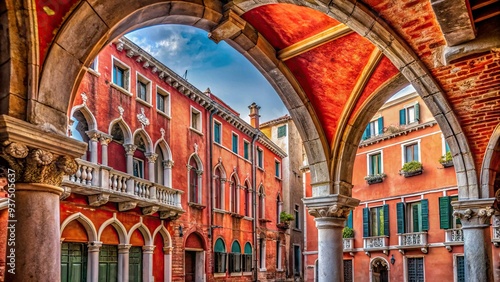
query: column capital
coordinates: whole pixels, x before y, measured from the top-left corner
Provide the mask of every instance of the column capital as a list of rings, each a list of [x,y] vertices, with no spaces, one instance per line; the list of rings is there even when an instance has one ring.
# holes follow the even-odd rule
[[[164,254],[168,254],[167,255],[172,253],[173,249],[173,247],[163,247],[163,250]]]
[[[93,129],[95,130],[91,130],[85,131],[85,132],[90,139],[91,140],[97,142],[100,137],[101,133],[100,131]]]
[[[137,146],[133,144],[125,144],[123,145],[125,149],[127,155],[133,155],[137,148]]]
[[[112,140],[112,135],[109,135],[101,132],[99,138],[100,144],[103,146],[107,146]]]
[[[155,163],[158,157],[158,154],[154,153],[146,153],[145,155],[148,160],[149,163]]]
[[[59,186],[64,175],[74,174],[78,167],[75,159],[83,155],[86,150],[86,144],[43,128],[39,127],[18,119],[4,115],[0,115],[0,156],[7,161],[11,169],[15,170],[16,178],[16,182],[23,183],[35,183]]]
[[[165,169],[166,168],[172,168],[174,165],[174,161],[170,160],[165,160],[163,161],[162,162],[162,163]],[[188,168],[189,170],[189,167]]]
[[[129,254],[129,250],[132,245],[130,244],[119,244],[118,247],[118,253],[124,254],[125,253]]]
[[[149,253],[153,253],[156,246],[154,245],[146,245],[142,247],[143,253],[147,254]]]
[[[486,228],[490,226],[490,218],[494,215],[495,211],[492,207],[493,199],[476,199],[474,200],[465,200],[455,201],[451,203],[454,209],[453,215],[461,220],[462,225],[462,229],[477,228]]]
[[[88,244],[88,252],[99,252],[101,247],[102,247],[102,242],[98,241],[90,241]]]
[[[335,218],[346,219],[351,211],[359,205],[359,200],[349,197],[342,195],[331,195],[319,197],[315,197],[307,198],[303,199],[304,204],[308,207],[308,213],[316,218]]]

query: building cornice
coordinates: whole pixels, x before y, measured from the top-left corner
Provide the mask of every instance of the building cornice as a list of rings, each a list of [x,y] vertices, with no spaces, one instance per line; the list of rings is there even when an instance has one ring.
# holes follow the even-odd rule
[[[122,37],[113,43],[119,52],[126,52],[126,56],[130,58],[135,58],[136,62],[143,63],[143,68],[148,69],[159,77],[163,81],[164,81],[179,92],[206,109],[208,111],[212,111],[227,122],[248,136],[253,137],[261,131],[253,127],[238,116],[222,105],[213,100],[206,94],[202,92],[193,85],[184,79],[144,50],[125,37]],[[267,148],[282,158],[287,156],[285,152],[265,136],[260,135],[259,142]]]
[[[410,127],[401,128],[401,131],[400,131],[393,133],[389,133],[391,134],[384,133],[384,135],[373,137],[363,141],[359,144],[359,148],[366,147],[380,142],[383,141],[394,138],[399,136],[406,135],[411,132],[419,130],[436,125],[438,123],[434,120],[428,122],[409,126]]]
[[[292,120],[291,116],[287,115],[280,117],[277,118],[263,123],[258,126],[261,128],[275,125],[280,124],[287,123],[287,122]]]

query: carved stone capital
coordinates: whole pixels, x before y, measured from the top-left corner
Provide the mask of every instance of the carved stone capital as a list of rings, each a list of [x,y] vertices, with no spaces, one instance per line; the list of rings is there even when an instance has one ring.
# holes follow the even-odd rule
[[[308,209],[309,214],[317,218],[336,218],[346,220],[351,210],[355,209],[359,204],[359,200],[349,197],[343,195],[335,194],[337,195],[332,195],[317,197],[306,198],[303,200]]]
[[[106,204],[109,200],[109,194],[100,193],[102,194],[92,195],[88,196],[88,201],[90,206],[94,206],[97,207]]]
[[[164,160],[162,163],[165,169],[166,168],[172,168],[174,165],[174,161],[170,160]]]
[[[122,254],[129,253],[129,250],[132,245],[130,244],[119,244],[118,247],[118,253]]]
[[[133,155],[137,148],[137,146],[133,144],[125,144],[122,146],[124,146],[126,153],[126,154],[131,155]]]
[[[158,157],[158,154],[154,153],[148,153],[147,152],[146,157],[148,160],[148,162],[153,163],[155,163]]]
[[[100,144],[103,146],[107,146],[112,140],[112,136],[107,134],[101,133],[99,137]]]
[[[93,241],[88,243],[88,252],[99,252],[102,245],[102,242],[98,241]]]
[[[146,207],[142,208],[142,211],[143,215],[149,215],[153,214],[159,210],[159,206],[149,206],[151,207]]]
[[[173,249],[173,247],[163,247],[163,251],[165,255],[166,254],[168,255],[172,253]]]
[[[178,212],[174,211],[161,211],[160,214],[160,219],[167,219],[175,220],[179,218],[180,216],[180,214]]]
[[[342,206],[338,204],[331,205],[333,206],[319,207],[309,208],[308,213],[316,218],[322,217],[326,217],[343,218],[347,219],[348,216],[350,212],[353,208],[348,206]]]
[[[95,130],[90,130],[85,132],[90,139],[91,140],[97,142],[101,134],[99,131]]]
[[[154,245],[146,245],[148,246],[144,246],[142,247],[143,253],[153,253],[156,246]]]
[[[462,226],[463,229],[476,228],[484,228],[489,227],[491,217],[494,215],[495,211],[491,206],[494,200],[490,199],[479,199],[477,200],[464,200],[460,201],[452,202],[452,205],[454,209],[453,215],[461,220]]]
[[[127,202],[120,202],[118,205],[118,210],[122,212],[123,211],[125,211],[133,209],[137,206],[137,202],[129,201]]]

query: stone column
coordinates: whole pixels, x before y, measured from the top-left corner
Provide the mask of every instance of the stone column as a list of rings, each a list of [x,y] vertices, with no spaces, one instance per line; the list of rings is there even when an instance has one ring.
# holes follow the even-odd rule
[[[86,133],[90,139],[90,160],[88,160],[92,163],[97,164],[98,156],[98,147],[99,132],[95,130],[88,130],[90,131],[86,131]]]
[[[165,247],[163,248],[164,256],[164,278],[165,282],[171,282],[172,280],[172,253],[173,247]]]
[[[465,281],[474,282],[492,281],[491,256],[491,241],[489,229],[491,216],[495,213],[491,207],[493,203],[493,199],[480,199],[478,200],[463,200],[451,203],[454,209],[453,215],[461,220],[464,240],[464,249]]]
[[[99,139],[101,147],[101,164],[105,166],[108,166],[108,147],[109,143],[112,141],[112,137],[111,135],[103,134],[102,132],[99,138]]]
[[[163,163],[163,177],[164,175],[163,184],[165,186],[171,188],[172,186],[171,171],[174,164],[174,161],[170,160],[164,160]]]
[[[122,244],[118,245],[118,281],[128,281],[129,275],[129,250],[131,246],[130,244]]]
[[[145,282],[149,282],[154,280],[153,277],[153,253],[155,248],[154,244],[149,246],[143,246],[142,251],[143,249],[143,281]]]
[[[158,157],[158,154],[154,153],[148,153],[147,152],[146,157],[148,160],[148,177],[149,181],[154,182],[155,182],[155,164]]]
[[[102,246],[102,242],[97,241],[93,241],[88,243],[88,249],[87,276],[90,282],[91,281],[98,281],[99,258],[99,254],[101,246]]]
[[[351,210],[358,206],[360,200],[341,195],[328,195],[330,196],[316,197],[304,199],[304,202],[309,209],[309,213],[315,217],[316,225],[318,229],[318,282],[342,282],[344,278],[343,271],[343,248],[342,231],[346,220]]]
[[[133,157],[134,153],[137,148],[137,146],[132,144],[126,144],[122,145],[124,146],[126,153],[127,174],[133,175]]]
[[[59,198],[63,191],[61,184],[63,175],[74,174],[78,167],[75,158],[81,156],[85,150],[86,144],[61,135],[41,131],[38,127],[20,120],[8,116],[0,115],[0,156],[8,163],[10,172],[15,175],[9,181],[10,187],[9,196],[13,200],[9,210],[8,235],[15,244],[8,247],[7,256],[13,254],[12,265],[7,264],[5,281],[60,281],[60,227]]]

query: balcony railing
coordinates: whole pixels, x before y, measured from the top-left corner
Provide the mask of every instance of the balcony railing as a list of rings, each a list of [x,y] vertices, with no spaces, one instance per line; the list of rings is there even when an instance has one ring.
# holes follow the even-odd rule
[[[354,239],[352,238],[343,238],[343,248],[344,252],[351,252],[354,248]]]
[[[457,245],[463,245],[464,243],[463,231],[460,227],[459,229],[451,229],[445,230],[445,241],[444,243],[447,250],[451,252],[452,250],[452,246]]]
[[[492,241],[495,246],[496,247],[500,247],[500,226],[492,226],[493,235],[492,237]]]
[[[387,236],[374,236],[372,237],[367,237],[363,239],[363,246],[366,252],[367,251],[371,251],[384,250],[382,251],[388,250],[389,244],[389,237]]]
[[[76,173],[63,179],[63,186],[70,187],[71,192],[84,195],[92,195],[105,194],[109,197],[109,201],[122,203],[125,202],[131,202],[140,207],[157,207],[157,211],[170,211],[183,212],[181,204],[181,195],[183,191],[163,186],[113,169],[109,167],[91,163],[77,158],[78,168]]]
[[[423,253],[427,253],[427,232],[418,232],[414,233],[410,233],[398,234],[398,240],[399,244],[398,248],[402,251],[405,249],[420,248]]]

